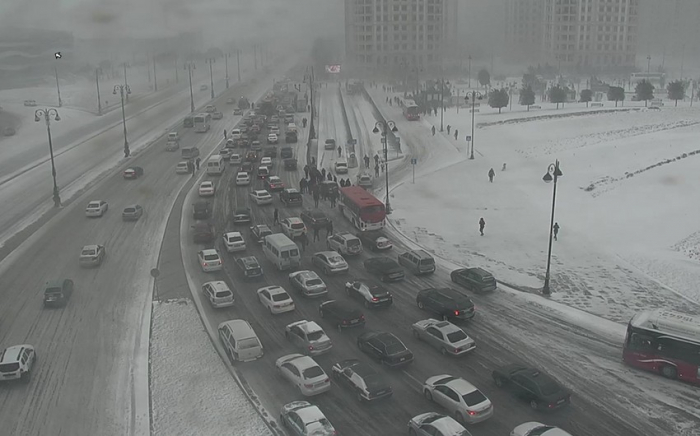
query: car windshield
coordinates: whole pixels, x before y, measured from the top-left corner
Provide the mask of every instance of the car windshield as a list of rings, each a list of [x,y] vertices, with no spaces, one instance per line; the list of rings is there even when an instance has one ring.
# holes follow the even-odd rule
[[[306,379],[310,379],[322,376],[324,375],[324,373],[320,366],[315,366],[305,369],[303,372],[303,377]]]
[[[216,292],[216,298],[224,298],[228,297],[232,295],[232,292],[229,290],[225,290],[227,291],[220,291]]]
[[[366,376],[365,375],[364,380],[367,386],[368,390],[375,391],[383,389],[387,387],[387,382],[383,381],[381,376],[378,374],[370,374]]]
[[[487,400],[487,398],[478,390],[476,390],[468,394],[462,396],[467,406],[473,406],[481,403]]]
[[[420,265],[425,266],[434,265],[435,262],[433,258],[425,258],[420,261]]]
[[[100,206],[100,204],[98,203],[90,203],[88,206],[88,208],[99,208]]]
[[[324,283],[319,279],[311,279],[306,281],[306,286],[310,287],[313,286],[321,285]]]
[[[137,210],[134,208],[125,208],[124,211],[126,213],[133,213]]]
[[[323,338],[324,334],[322,331],[312,331],[314,332],[309,332],[307,333],[307,337],[309,341],[317,341]]]
[[[210,261],[211,260],[217,260],[219,259],[218,255],[214,254],[206,254],[208,255],[204,255],[204,260]]]
[[[461,341],[468,338],[468,337],[464,331],[460,330],[459,330],[447,334],[447,338],[449,342],[454,343]]]
[[[347,246],[353,248],[353,247],[357,247],[361,245],[361,243],[359,239],[351,239],[347,241]]]
[[[16,371],[19,369],[19,365],[18,361],[13,363],[8,363],[0,364],[0,373],[8,373]]]
[[[96,254],[96,250],[94,249],[84,249],[83,251],[82,249],[81,255],[88,256],[93,256]]]
[[[394,343],[393,343],[386,346],[386,353],[389,355],[397,354],[402,352],[406,350],[406,348],[402,343],[398,342]]]
[[[229,236],[229,242],[242,242],[243,240],[244,239],[240,236]]]
[[[332,255],[328,257],[329,264],[330,263],[341,263],[344,261],[342,257],[338,255]]]
[[[546,375],[541,373],[539,377],[540,377],[539,384],[541,391],[543,395],[551,395],[555,394],[560,391],[560,388],[556,381]]]
[[[246,349],[255,348],[260,346],[260,344],[257,338],[246,338],[248,339],[243,339],[239,341],[238,340],[238,345],[239,349]]]
[[[284,301],[289,300],[289,295],[285,292],[283,293],[273,294],[272,296],[272,300],[276,302]]]
[[[49,294],[62,293],[62,289],[61,288],[51,287],[53,288],[48,288],[45,290],[45,294]]]
[[[304,228],[305,227],[303,223],[292,223],[291,226],[292,229],[299,230]]]

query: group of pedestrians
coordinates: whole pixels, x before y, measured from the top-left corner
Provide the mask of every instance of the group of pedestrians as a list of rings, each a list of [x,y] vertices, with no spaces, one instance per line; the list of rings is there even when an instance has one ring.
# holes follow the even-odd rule
[[[201,160],[198,156],[195,160],[188,160],[187,163],[188,169],[192,176],[193,177],[195,176],[196,172],[197,171],[198,171],[200,167]]]

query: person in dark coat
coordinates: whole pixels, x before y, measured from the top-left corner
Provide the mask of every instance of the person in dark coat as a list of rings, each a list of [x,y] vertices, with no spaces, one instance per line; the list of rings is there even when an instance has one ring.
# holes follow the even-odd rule
[[[337,149],[338,153],[338,157],[341,157],[342,153],[342,147],[339,145]]]
[[[329,197],[330,199],[330,204],[332,208],[335,208],[337,198],[337,194],[334,192],[335,193],[331,193]]]
[[[322,178],[325,178],[326,174],[326,172],[325,168],[322,168],[321,171]]]
[[[273,214],[273,225],[278,225],[279,223],[279,212],[277,208],[275,208]]]
[[[329,236],[333,234],[333,225],[332,221],[328,221],[327,225],[326,226],[326,236]]]
[[[200,166],[201,159],[198,156],[195,162],[196,166],[196,170],[199,170]]]
[[[195,166],[193,162],[189,160],[187,164],[192,175],[193,178],[195,174]]]
[[[375,177],[379,177],[380,170],[378,162],[376,165],[375,163]]]
[[[493,180],[494,176],[495,176],[495,172],[493,168],[491,168],[488,173],[489,180],[492,184]]]
[[[484,234],[485,221],[483,217],[479,219],[479,230],[482,237]]]
[[[378,164],[380,158],[378,154],[375,154],[374,158],[375,164]]]
[[[305,174],[305,178],[309,179],[309,168],[308,164],[306,165],[305,165],[303,169]]]
[[[319,240],[319,235],[320,231],[319,227],[315,227],[314,230],[314,242]]]
[[[302,178],[299,183],[300,185],[300,193],[302,193],[302,194],[306,192],[307,183],[306,179]]]
[[[333,180],[333,176],[331,172],[329,170],[327,174],[327,179],[328,181],[332,181]]]
[[[314,204],[315,202],[315,207],[318,208],[320,196],[318,190],[314,190],[313,194]]]
[[[454,134],[455,140],[459,139],[458,138],[458,131],[459,130],[455,129]]]
[[[304,252],[306,247],[308,243],[308,238],[305,232],[300,235],[299,240],[301,244],[301,251]]]
[[[338,183],[338,180],[336,175],[333,175],[332,180],[337,183]]]
[[[448,124],[447,127],[447,132],[449,136],[451,128],[451,127],[452,126]]]
[[[432,126],[431,131],[432,131],[432,135],[434,136],[436,132],[436,130],[435,126]]]
[[[227,133],[226,129],[223,130],[224,138],[227,139]]]
[[[553,227],[553,237],[555,241],[557,240],[558,232],[560,228],[558,224],[559,223],[555,223]]]

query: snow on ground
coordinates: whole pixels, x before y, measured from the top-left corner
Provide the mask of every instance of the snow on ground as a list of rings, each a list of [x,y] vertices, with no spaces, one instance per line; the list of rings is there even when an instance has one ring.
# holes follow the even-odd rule
[[[416,168],[416,185],[411,185],[409,175],[393,178],[392,185],[408,181],[392,190],[392,225],[412,239],[458,264],[483,266],[504,281],[535,292],[542,286],[546,264],[552,187],[541,180],[549,164],[559,158],[563,174],[558,183],[556,219],[560,226],[559,241],[554,242],[552,264],[552,300],[624,323],[638,310],[659,306],[696,314],[700,296],[695,284],[700,280],[700,267],[697,263],[700,199],[696,149],[700,149],[695,140],[700,132],[700,109],[665,107],[660,111],[635,110],[560,117],[561,109],[503,116],[503,120],[517,116],[518,121],[481,126],[478,113],[475,137],[475,160],[465,160],[466,142],[463,136],[471,129],[469,112],[452,109],[444,113],[444,123],[460,129],[459,139],[439,133],[428,142],[415,142],[414,138],[430,137],[430,125],[440,126],[439,114],[413,123],[401,121],[399,128],[417,154],[435,149],[430,169]],[[398,107],[381,106],[385,115],[402,121]],[[461,151],[459,159],[444,150],[446,141]],[[483,216],[486,222],[485,237],[479,235],[477,222]],[[373,99],[382,103],[387,94],[372,88]],[[487,173],[491,167],[497,172],[493,183],[489,183]],[[692,253],[694,261],[681,254]],[[508,170],[500,171],[505,161]]]
[[[153,302],[152,336],[150,358],[153,436],[190,435],[215,436],[229,434],[252,436],[271,435],[269,430],[232,377],[211,343],[193,303],[189,300]],[[202,410],[214,405],[217,410]]]

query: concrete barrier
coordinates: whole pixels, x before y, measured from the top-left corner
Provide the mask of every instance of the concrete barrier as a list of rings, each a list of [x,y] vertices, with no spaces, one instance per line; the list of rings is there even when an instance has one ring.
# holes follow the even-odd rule
[[[601,102],[593,102],[595,103],[590,103],[590,107],[602,107],[605,105]]]

